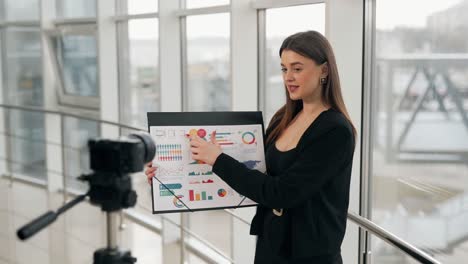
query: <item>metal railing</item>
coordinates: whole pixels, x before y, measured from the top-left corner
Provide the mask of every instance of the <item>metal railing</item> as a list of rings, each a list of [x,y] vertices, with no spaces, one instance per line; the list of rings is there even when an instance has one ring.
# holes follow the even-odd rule
[[[352,212],[348,212],[348,219],[367,231],[380,238],[389,244],[405,253],[421,263],[426,264],[439,264],[441,263],[423,251],[419,249],[395,235],[384,229],[373,222]]]
[[[400,250],[406,255],[410,256],[421,263],[428,264],[437,264],[441,263],[426,253],[367,219],[362,217],[355,213],[349,211],[348,219],[356,224],[360,227],[381,239],[392,246]],[[97,119],[92,117],[82,116],[77,114],[58,111],[47,110],[40,108],[0,104],[0,107],[8,110],[14,110],[34,112],[39,112],[45,114],[59,115],[62,119],[65,116],[84,120],[93,121],[103,124],[113,125],[120,128],[138,131],[147,131],[141,128],[114,122]],[[172,224],[182,229],[182,234],[187,233],[191,238],[196,240],[223,258],[228,262],[235,263],[232,257],[228,256],[223,252],[199,236],[183,226],[162,215],[162,219],[168,220]],[[162,229],[161,225],[157,225],[152,221],[141,215],[136,212],[128,211],[124,211],[125,217],[135,223],[140,225],[157,234],[161,234]],[[187,248],[193,253],[204,260],[209,263],[216,263],[216,261],[208,255],[203,253],[186,241],[185,241],[182,235],[180,242],[186,244]],[[249,221],[246,220],[229,209],[223,211],[246,225],[250,225]],[[63,185],[63,189],[65,200],[68,194],[74,195],[75,193],[69,191],[64,179]],[[9,170],[10,181],[17,180]],[[16,161],[3,157],[7,164]],[[48,144],[57,144],[44,139],[43,143]],[[65,146],[63,140],[60,145],[63,153]],[[9,134],[7,128],[3,136],[15,136]],[[66,178],[64,164],[63,171],[63,178]],[[24,176],[18,180],[25,182]],[[51,173],[57,173],[55,170]]]

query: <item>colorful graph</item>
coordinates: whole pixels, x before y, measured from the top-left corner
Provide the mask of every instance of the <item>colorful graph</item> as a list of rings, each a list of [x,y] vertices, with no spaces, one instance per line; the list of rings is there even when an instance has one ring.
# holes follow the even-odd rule
[[[156,157],[158,161],[178,161],[182,160],[182,145],[180,144],[163,144],[159,145],[156,145]]]
[[[227,191],[224,189],[219,189],[217,193],[219,197],[225,197],[227,195]]]
[[[202,180],[203,185],[205,183],[213,183],[215,182],[211,179],[207,179],[209,180]]]
[[[209,200],[213,200],[213,197],[208,195],[207,195],[206,191],[202,191],[201,193],[197,193],[193,190],[189,190],[189,200],[192,201],[200,201]]]
[[[198,172],[192,171],[188,173],[188,176],[200,176],[213,175],[213,172],[212,171],[202,172]]]
[[[188,134],[188,135],[193,136],[197,135],[198,136],[201,138],[203,138],[207,135],[207,131],[204,129],[191,129]]]
[[[233,134],[229,132],[218,132],[220,133],[216,133],[216,141],[217,141],[219,145],[224,146],[234,145],[234,143],[230,138],[230,136]]]
[[[242,141],[245,145],[246,144],[250,145],[255,143],[256,139],[255,134],[251,132],[244,132],[242,135]]]
[[[177,195],[177,196],[173,198],[173,203],[175,207],[179,208],[183,208],[184,206],[182,202],[179,200],[185,196],[181,195]]]
[[[174,183],[174,184],[169,183],[167,184],[161,184],[159,185],[160,195],[161,197],[166,196],[172,196],[174,191],[173,190],[181,189],[182,188],[182,184],[178,183]]]

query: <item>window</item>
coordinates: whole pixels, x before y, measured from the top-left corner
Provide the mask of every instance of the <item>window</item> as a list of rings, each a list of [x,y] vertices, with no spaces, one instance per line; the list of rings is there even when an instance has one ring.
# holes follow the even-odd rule
[[[184,94],[183,99],[185,111],[222,111],[231,110],[231,97],[230,34],[230,13],[216,13],[204,15],[192,15],[185,17],[186,27],[186,56]],[[226,255],[231,256],[232,240],[232,232],[222,232],[231,229],[231,217],[222,211],[211,211],[209,212],[197,212],[187,215],[188,221],[183,223],[188,229],[213,245]],[[192,253],[187,256],[190,263],[197,263],[197,259]],[[186,234],[186,239],[191,239],[190,235]],[[194,7],[187,3],[189,7]]]
[[[186,3],[186,8],[190,9],[191,8],[199,8],[208,7],[225,5],[229,5],[230,4],[230,0],[187,0]]]
[[[378,224],[400,237],[434,255],[436,259],[449,263],[462,263],[466,257],[462,254],[468,231],[466,224],[468,220],[468,129],[468,39],[468,23],[464,18],[468,11],[468,1],[427,1],[423,2],[380,0],[376,2],[375,52],[374,71],[372,90],[372,130],[374,144],[371,155],[372,199],[372,219]],[[375,238],[371,244],[373,263],[406,263],[409,258]]]
[[[97,59],[97,42],[95,32],[96,28],[92,25],[81,26],[75,25],[68,25],[48,33],[48,46],[51,51],[53,66],[58,79],[59,93],[59,102],[64,105],[74,106],[95,109],[99,109],[99,81]]]
[[[187,104],[187,110],[192,111],[223,111],[231,109],[230,61],[230,15],[225,13],[217,14],[190,16],[186,18],[187,32],[187,76],[186,97],[183,97]],[[210,30],[206,30],[209,26]]]
[[[37,28],[21,27],[12,27],[5,30],[6,48],[6,57],[3,66],[5,69],[5,85],[4,101],[10,104],[25,106],[43,106],[41,46],[39,30]],[[11,110],[7,113],[9,118],[8,121],[9,125],[8,129],[11,151],[9,158],[12,160],[12,168],[13,172],[25,175],[30,175],[40,179],[46,179],[45,158],[45,150],[44,115],[28,111],[15,110]]]
[[[5,67],[6,71],[6,83],[7,91],[5,100],[11,104],[30,106],[42,106],[43,102],[42,73],[41,50],[40,34],[38,28],[28,27],[14,27],[6,29],[6,64],[9,67]]]
[[[68,95],[88,96],[97,97],[98,95],[97,70],[97,57],[96,38],[92,35],[63,35],[58,40],[59,63],[63,72],[64,92]]]
[[[158,52],[159,40],[158,28],[159,26],[158,19],[154,18],[148,19],[134,19],[122,23],[120,27],[122,34],[121,42],[119,43],[120,57],[119,72],[120,70],[120,99],[122,107],[121,116],[121,121],[126,124],[147,127],[147,122],[146,113],[149,112],[159,111],[160,104],[159,69],[159,56]]]
[[[39,20],[39,0],[6,0],[3,4],[5,7],[5,14],[6,20],[11,21],[24,21]],[[0,16],[2,15],[0,11]],[[0,6],[1,7],[2,3]]]
[[[158,12],[158,1],[156,0],[127,0],[129,1],[115,0],[121,2],[120,4],[126,2],[127,6],[127,7],[122,9],[127,10],[128,15],[129,14],[137,14],[148,13],[152,12],[153,13]]]
[[[266,11],[266,42],[264,50],[265,65],[260,65],[260,67],[265,67],[264,84],[265,84],[264,91],[264,112],[265,122],[268,123],[274,114],[285,102],[285,91],[280,68],[280,64],[279,49],[284,39],[288,36],[297,32],[311,30],[315,30],[324,34],[325,28],[325,4],[312,4],[308,5],[268,9]],[[294,23],[284,22],[294,20]]]
[[[58,15],[61,18],[81,18],[96,17],[96,0],[82,0],[78,1],[74,0],[56,0],[57,5]]]
[[[100,135],[98,123],[94,121],[90,121],[85,119],[80,119],[72,117],[63,117],[64,129],[63,139],[65,148],[65,170],[66,184],[67,188],[83,191],[88,190],[89,185],[88,183],[77,180],[77,177],[84,173],[89,173],[90,171],[89,152],[87,144],[89,139],[98,137]]]

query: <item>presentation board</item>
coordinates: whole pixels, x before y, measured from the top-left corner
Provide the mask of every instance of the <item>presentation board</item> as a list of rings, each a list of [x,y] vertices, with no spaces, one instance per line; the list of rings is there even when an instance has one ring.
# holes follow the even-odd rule
[[[249,168],[258,170],[262,172],[266,172],[264,144],[264,133],[263,120],[261,112],[191,112],[181,113],[155,112],[148,114],[148,129],[156,145],[156,153],[153,163],[158,169],[152,181],[152,205],[154,214],[160,213],[196,211],[254,206],[255,202],[239,194],[214,173],[210,165],[191,159],[190,144],[186,135],[196,135],[205,140],[210,141],[212,131],[216,131],[216,139],[224,152],[241,162]],[[243,175],[236,175],[236,177],[246,177]]]

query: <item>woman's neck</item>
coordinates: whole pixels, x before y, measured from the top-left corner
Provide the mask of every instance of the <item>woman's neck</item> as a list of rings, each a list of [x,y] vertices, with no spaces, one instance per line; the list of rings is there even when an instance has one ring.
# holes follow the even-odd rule
[[[312,115],[323,112],[324,111],[328,109],[329,107],[326,106],[323,102],[319,101],[317,102],[309,102],[307,103],[303,102],[303,112],[308,115]]]

